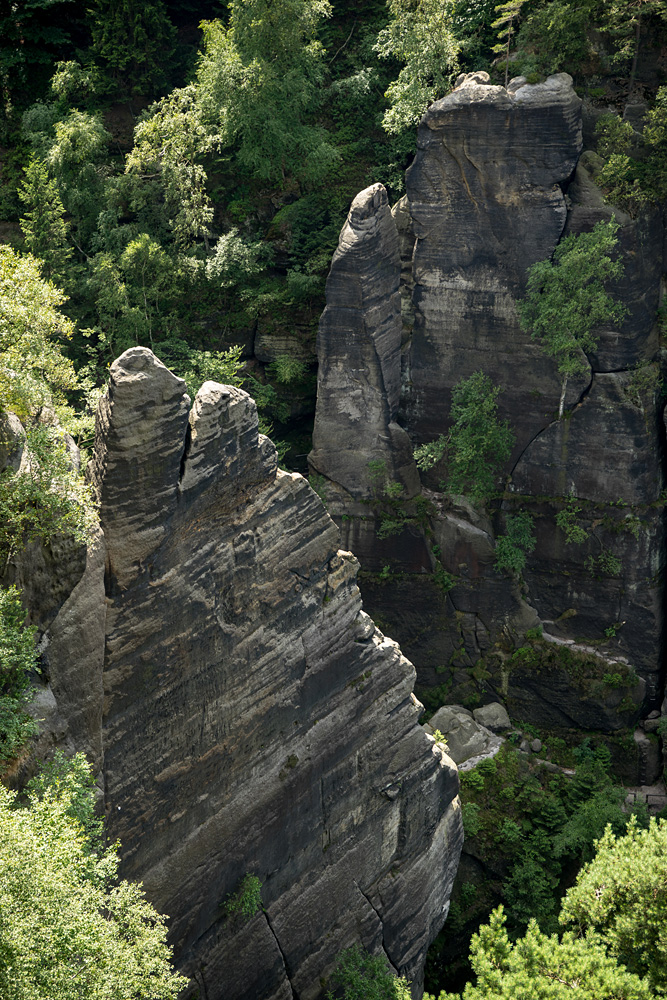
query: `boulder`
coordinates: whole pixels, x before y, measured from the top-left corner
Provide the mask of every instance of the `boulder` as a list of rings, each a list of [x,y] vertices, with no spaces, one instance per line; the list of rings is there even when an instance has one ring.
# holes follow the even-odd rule
[[[504,706],[498,702],[494,702],[473,710],[473,717],[478,724],[494,732],[502,732],[508,730],[511,726],[510,718]]]
[[[445,705],[436,711],[424,728],[427,733],[432,734],[439,730],[447,740],[447,752],[461,770],[469,770],[485,759],[495,756],[502,744],[503,740],[474,719],[472,712],[458,705]]]

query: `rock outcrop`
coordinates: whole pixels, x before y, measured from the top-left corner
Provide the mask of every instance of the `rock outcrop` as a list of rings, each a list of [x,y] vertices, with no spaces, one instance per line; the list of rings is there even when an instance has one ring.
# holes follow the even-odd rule
[[[406,433],[396,422],[400,393],[401,326],[399,289],[400,263],[398,234],[383,185],[377,183],[361,192],[353,201],[333,259],[327,283],[327,306],[321,318],[318,336],[319,375],[317,405],[310,465],[355,498],[371,498],[374,481],[369,463],[382,464],[390,481],[403,485],[407,499],[419,491],[419,480],[412,456],[412,446]]]
[[[560,382],[555,365],[519,326],[514,299],[524,288],[527,267],[550,256],[564,230],[568,211],[561,186],[574,170],[581,150],[580,102],[566,73],[551,77],[546,83],[506,88],[489,84],[487,73],[470,74],[454,92],[430,106],[419,127],[417,155],[405,178],[415,240],[412,264],[413,279],[414,331],[408,355],[407,389],[403,403],[408,429],[417,443],[432,440],[448,428],[452,385],[481,369],[503,388],[499,403],[503,417],[510,417],[516,438],[515,455],[547,424],[558,401]],[[584,377],[569,387],[569,403],[574,402],[588,382]]]
[[[644,711],[660,705],[663,683],[664,573],[664,432],[656,317],[663,266],[661,213],[648,208],[634,218],[605,203],[593,177],[600,164],[590,151],[582,156],[581,104],[566,73],[531,86],[521,77],[504,87],[490,85],[487,73],[463,76],[452,93],[429,107],[419,127],[417,153],[406,179],[407,194],[392,209],[399,239],[403,337],[401,398],[397,418],[416,445],[448,433],[452,386],[480,369],[500,387],[499,414],[510,422],[517,442],[503,472],[507,490],[488,518],[439,492],[447,471],[442,461],[423,477],[426,516],[419,522],[407,507],[395,538],[377,540],[357,508],[338,499],[331,509],[342,525],[346,542],[370,573],[363,585],[366,607],[398,640],[416,665],[419,681],[442,700],[474,703],[502,697],[532,725],[598,726],[607,731],[634,724],[645,697]],[[560,381],[555,363],[520,326],[515,302],[524,294],[528,267],[550,257],[559,240],[614,217],[619,224],[617,252],[624,272],[608,289],[626,307],[623,321],[597,331],[598,346],[586,359],[586,373],[567,384],[565,419],[557,420]],[[531,642],[541,624],[554,639],[594,648],[606,672],[585,657],[572,669],[591,669],[584,691],[567,666],[546,669],[535,686],[511,658],[528,631]],[[497,569],[496,542],[518,510],[532,516],[536,540],[520,579]],[[629,671],[619,698],[600,684],[600,676],[616,677],[616,663],[631,664],[642,680]],[[332,418],[318,403],[319,436],[330,436]],[[327,341],[319,340],[323,393],[327,392]],[[328,288],[327,310],[335,313],[341,293],[335,283]],[[317,471],[337,483],[337,467],[321,460]],[[335,266],[343,268],[348,246],[341,240]],[[338,350],[336,366],[346,365]]]
[[[206,382],[190,408],[184,384],[144,348],[131,348],[111,366],[108,392],[99,406],[94,457],[89,471],[98,499],[105,542],[93,548],[72,592],[51,624],[48,652],[52,691],[69,724],[69,739],[101,764],[108,835],[122,842],[123,875],[142,880],[151,901],[167,915],[178,967],[193,979],[188,994],[227,999],[318,998],[341,950],[360,942],[410,978],[418,995],[427,947],[444,922],[462,840],[456,767],[418,724],[420,708],[412,693],[414,670],[393,641],[383,636],[361,608],[355,557],[338,549],[338,531],[304,478],[277,470],[275,447],[258,432],[256,406],[244,391]],[[248,872],[261,879],[263,908],[246,922],[228,915],[226,902]]]

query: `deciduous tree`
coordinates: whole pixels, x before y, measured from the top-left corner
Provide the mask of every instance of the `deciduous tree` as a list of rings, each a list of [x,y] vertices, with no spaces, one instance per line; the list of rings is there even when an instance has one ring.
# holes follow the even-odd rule
[[[416,124],[430,103],[448,93],[457,70],[460,44],[454,33],[454,24],[458,6],[456,0],[387,0],[391,17],[390,24],[379,33],[375,49],[382,58],[393,57],[405,64],[398,77],[389,87],[386,94],[391,106],[384,116],[383,125],[389,133],[398,133]]]
[[[558,244],[551,260],[537,262],[529,268],[526,297],[517,304],[522,327],[538,340],[545,352],[556,360],[562,381],[559,409],[559,420],[563,416],[565,396],[568,378],[587,369],[587,362],[582,352],[596,350],[598,338],[594,330],[603,323],[622,320],[626,308],[605,292],[605,281],[621,276],[623,264],[611,256],[617,244],[618,223],[613,220],[598,223],[591,232],[568,236]]]

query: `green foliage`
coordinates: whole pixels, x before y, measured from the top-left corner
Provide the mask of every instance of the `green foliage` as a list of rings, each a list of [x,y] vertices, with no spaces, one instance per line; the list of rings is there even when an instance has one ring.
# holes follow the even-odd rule
[[[627,818],[621,810],[625,797],[625,789],[618,787],[604,787],[582,801],[554,839],[554,853],[558,857],[566,855],[576,858],[579,863],[589,861],[593,855],[595,844],[603,834],[608,825],[617,833],[623,833],[627,824]]]
[[[495,568],[500,571],[505,571],[511,574],[520,575],[525,567],[527,555],[534,550],[536,542],[531,515],[524,511],[519,511],[516,515],[506,515],[506,534],[498,538],[496,544],[496,553]]]
[[[588,539],[589,533],[582,525],[577,517],[582,511],[581,507],[577,505],[574,497],[570,496],[566,502],[566,506],[556,514],[555,520],[557,525],[565,534],[567,543],[582,544]]]
[[[390,970],[386,958],[372,955],[364,951],[357,945],[341,954],[336,968],[330,981],[335,990],[327,993],[328,1000],[332,1000],[342,995],[343,1000],[410,1000],[410,988],[406,980],[395,976]]]
[[[126,160],[125,173],[134,186],[130,188],[131,203],[137,210],[150,194],[140,182],[148,180],[159,186],[163,198],[167,225],[177,245],[184,248],[199,239],[208,240],[213,211],[206,188],[207,174],[199,160],[214,147],[215,136],[204,119],[194,86],[188,86],[174,91],[150,107],[135,127],[134,146]]]
[[[651,992],[647,984],[621,966],[609,955],[600,936],[592,931],[578,938],[573,932],[566,932],[561,939],[556,935],[547,936],[541,932],[536,921],[531,921],[525,936],[513,944],[507,933],[502,905],[492,913],[489,924],[480,928],[471,940],[471,962],[477,978],[475,985],[467,984],[461,996],[463,1000],[569,1000],[575,997],[579,1000],[650,1000]],[[441,993],[438,1000],[457,1000],[454,996]]]
[[[261,890],[262,884],[258,877],[250,873],[246,873],[234,893],[229,895],[225,901],[224,908],[227,915],[231,917],[238,915],[243,921],[247,921],[258,913],[262,907],[261,898]]]
[[[31,695],[30,674],[37,670],[37,656],[34,639],[36,628],[24,625],[25,611],[22,604],[19,590],[14,587],[0,588],[0,770],[4,770],[7,764],[19,754],[28,740],[37,733],[37,727],[33,719],[25,713],[24,708]]]
[[[56,534],[66,534],[83,544],[88,540],[90,530],[97,520],[89,486],[72,466],[60,431],[41,425],[28,428],[26,445],[29,456],[17,473],[9,469],[0,475],[0,572],[4,572],[10,559],[29,542],[38,540],[43,544],[49,544]]]
[[[307,184],[321,180],[338,160],[338,155],[320,126],[309,123],[308,117],[318,104],[324,69],[323,49],[315,37],[318,26],[332,12],[328,0],[284,0],[279,5],[265,0],[235,0],[229,4],[230,16],[227,28],[219,21],[203,22],[204,48],[197,68],[197,92],[204,115],[216,130],[220,144],[233,151],[237,164],[253,177],[273,182],[284,180],[288,174]]]
[[[591,575],[598,578],[602,576],[616,577],[621,575],[622,569],[622,561],[609,550],[602,548],[601,552],[596,556],[588,556],[584,564]]]
[[[400,533],[408,527],[425,527],[432,506],[426,498],[420,495],[409,501],[404,495],[404,489],[401,484],[393,481],[387,476],[385,460],[371,460],[367,465],[374,498],[369,502],[378,520],[377,537],[383,539]]]
[[[557,245],[552,260],[537,262],[528,269],[526,298],[517,304],[522,327],[538,340],[547,355],[556,359],[562,382],[559,419],[562,415],[568,377],[587,371],[587,362],[582,352],[596,350],[597,344],[596,327],[605,322],[620,322],[626,311],[623,305],[614,301],[604,288],[605,282],[622,274],[623,264],[610,256],[616,247],[618,222],[598,222],[591,232],[568,236]]]
[[[70,31],[77,28],[80,14],[71,0],[21,0],[21,3],[4,3],[0,9],[0,81],[1,113],[9,123],[18,108],[29,100],[33,100],[37,89],[46,84],[53,62],[71,52],[73,47]]]
[[[308,370],[308,365],[304,361],[289,355],[278,355],[274,361],[267,365],[267,372],[279,382],[287,385],[301,381],[306,377]]]
[[[175,38],[175,30],[168,17],[164,0],[94,0],[90,16],[93,57],[102,64],[113,89],[147,96],[166,83],[166,72],[172,55]]]
[[[72,249],[68,245],[68,237],[69,227],[64,218],[64,209],[55,180],[50,179],[45,163],[34,157],[29,163],[25,172],[25,180],[19,190],[19,197],[25,207],[25,217],[21,219],[21,226],[27,251],[42,262],[42,272],[47,279],[59,282],[64,278],[72,255]]]
[[[433,737],[436,743],[440,745],[447,753],[448,749],[448,743],[446,738],[442,732],[437,728],[433,733]]]
[[[527,0],[506,0],[496,7],[497,18],[492,23],[491,28],[500,28],[498,44],[494,45],[492,51],[496,53],[505,53],[505,86],[507,86],[508,79],[509,55],[512,39],[515,33],[515,25]]]
[[[465,835],[472,837],[477,835],[481,828],[480,820],[479,816],[480,812],[480,806],[472,802],[466,802],[462,804],[461,813]]]
[[[104,821],[95,815],[97,786],[90,767],[83,753],[78,753],[71,757],[67,757],[58,749],[51,761],[42,764],[40,771],[27,783],[26,790],[28,797],[42,801],[46,798],[63,798],[67,801],[66,815],[79,825],[84,838],[85,848],[98,854],[103,853],[104,842]]]
[[[243,364],[241,357],[242,347],[236,346],[222,352],[198,351],[188,351],[187,357],[177,364],[174,370],[186,381],[187,391],[192,401],[205,381],[212,381],[231,386],[241,386],[243,382],[241,375]]]
[[[544,75],[560,71],[577,72],[593,56],[593,47],[589,36],[591,24],[599,7],[599,0],[551,0],[533,7],[524,22],[517,37],[518,48],[528,54],[535,69]]]
[[[497,398],[501,390],[495,386],[489,377],[478,371],[453,386],[451,412],[452,425],[447,437],[442,436],[435,442],[420,446],[414,451],[418,468],[429,469],[443,457],[447,457],[447,472],[446,489],[452,493],[463,493],[477,503],[485,503],[495,491],[497,473],[509,456],[514,443],[514,436],[507,421],[499,421],[497,414]]]
[[[602,116],[596,126],[598,138],[598,151],[603,160],[603,164],[595,176],[596,183],[602,188],[608,201],[620,205],[632,215],[636,215],[643,202],[662,202],[667,195],[667,87],[660,87],[657,92],[654,104],[646,114],[642,135],[644,150],[639,158],[632,154],[633,129],[630,124],[611,114]]]
[[[99,74],[96,68],[91,66],[84,66],[74,60],[56,62],[55,71],[51,79],[51,89],[57,100],[57,103],[65,109],[70,106],[88,107],[94,100],[100,88]]]
[[[47,404],[64,402],[64,391],[75,388],[76,378],[72,364],[62,354],[61,341],[71,337],[74,325],[59,310],[66,297],[50,282],[42,279],[39,262],[30,255],[20,255],[8,246],[0,244],[0,411],[12,409],[22,418]]]
[[[164,919],[146,902],[141,887],[117,879],[119,862],[117,846],[95,852],[86,837],[90,785],[81,789],[77,780],[86,769],[80,758],[67,767],[57,761],[58,778],[52,773],[28,792],[28,808],[20,808],[16,795],[0,787],[0,889],[3,917],[0,927],[0,995],[18,1000],[72,1000],[76,997],[131,997],[138,1000],[174,1000],[187,981],[172,972]],[[84,823],[75,817],[83,811]]]
[[[651,988],[661,994],[667,989],[667,891],[667,821],[651,819],[648,829],[640,829],[636,819],[631,818],[625,835],[616,835],[609,826],[598,843],[595,858],[580,872],[575,886],[568,891],[560,917],[562,924],[574,924],[583,932],[591,928],[598,932],[612,955],[634,972],[647,978]]]
[[[266,252],[261,242],[250,242],[239,235],[238,228],[234,227],[218,239],[212,256],[206,261],[206,277],[220,289],[241,289],[241,295],[247,296],[245,289],[249,279],[262,271]]]
[[[63,119],[54,121],[53,130],[53,140],[44,155],[44,161],[51,176],[55,178],[62,203],[67,211],[73,218],[79,240],[83,242],[94,232],[103,195],[103,164],[111,138],[103,124],[100,113],[71,109]]]
[[[638,362],[631,371],[630,376],[624,388],[624,393],[634,404],[644,410],[655,400],[657,394],[662,392],[663,384],[660,374],[659,366],[655,363],[646,363]]]
[[[451,0],[388,0],[387,5],[391,15],[390,24],[379,33],[375,49],[382,58],[392,57],[405,64],[396,80],[391,83],[385,94],[391,105],[383,119],[383,126],[390,134],[398,134],[415,125],[431,102],[447,93],[458,70],[458,55],[460,44],[453,31],[457,2]]]

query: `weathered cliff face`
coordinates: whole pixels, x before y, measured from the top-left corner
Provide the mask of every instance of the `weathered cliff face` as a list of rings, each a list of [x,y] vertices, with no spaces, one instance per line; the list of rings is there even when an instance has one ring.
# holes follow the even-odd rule
[[[527,266],[550,256],[564,229],[568,209],[560,186],[574,170],[581,150],[580,102],[566,73],[552,77],[544,84],[503,87],[489,85],[486,73],[470,74],[457,89],[428,109],[419,128],[417,156],[406,177],[407,196],[416,240],[412,259],[414,332],[408,356],[407,390],[404,405],[409,432],[418,443],[434,439],[448,424],[452,385],[481,368],[505,389],[499,401],[503,416],[510,418],[517,439],[515,455],[547,424],[561,392],[556,367],[519,327],[514,298],[524,289]],[[583,379],[570,387],[569,402],[573,403],[587,382]]]
[[[338,549],[338,531],[303,477],[278,471],[274,445],[258,433],[255,403],[242,391],[207,382],[190,408],[184,385],[145,348],[128,350],[111,368],[108,395],[100,402],[91,477],[98,496],[105,545],[94,547],[73,591],[50,625],[48,655],[52,689],[69,722],[69,739],[101,763],[109,837],[122,841],[123,874],[143,881],[152,903],[167,913],[178,966],[208,998],[318,997],[340,951],[356,942],[387,957],[419,989],[426,949],[444,921],[462,840],[456,768],[418,725],[419,707],[412,694],[414,670],[393,641],[384,637],[361,608],[355,557]],[[224,903],[247,872],[261,878],[263,908],[246,923],[227,916]]]
[[[394,306],[394,322],[403,324],[402,392],[398,418],[416,445],[448,432],[452,386],[480,369],[502,388],[498,410],[510,423],[517,442],[504,471],[509,486],[502,507],[486,518],[427,489],[431,503],[426,523],[406,522],[400,534],[379,546],[352,506],[331,508],[335,515],[346,514],[344,537],[372,575],[363,585],[368,609],[396,636],[416,664],[420,683],[436,687],[448,699],[504,697],[525,722],[615,729],[633,723],[645,696],[645,709],[657,706],[662,698],[665,545],[663,503],[664,470],[662,400],[656,391],[658,351],[657,309],[662,265],[663,226],[660,212],[649,210],[634,219],[606,205],[593,179],[595,154],[582,156],[580,102],[566,73],[529,87],[521,77],[505,88],[489,85],[486,73],[466,76],[452,93],[431,106],[420,123],[417,156],[407,175],[407,194],[393,209],[401,257],[401,308]],[[619,327],[600,329],[598,349],[587,358],[587,374],[567,384],[566,419],[557,420],[560,380],[555,365],[519,326],[516,302],[524,293],[527,267],[549,257],[563,235],[586,231],[614,214],[620,224],[617,250],[625,271],[609,290],[627,307]],[[592,677],[585,693],[564,670],[543,671],[537,686],[507,659],[541,619],[546,632],[561,640],[587,644],[609,660],[608,675],[626,659],[645,680],[638,684],[629,673],[622,701]],[[534,519],[536,543],[520,582],[495,569],[495,542],[509,515],[521,509]],[[570,510],[578,525],[577,541],[568,540],[555,517]],[[323,411],[318,433],[324,440],[336,418]],[[434,490],[447,470],[437,467],[423,479]],[[327,309],[335,312],[337,289],[330,287]],[[336,480],[336,470],[322,462],[318,471]],[[321,363],[326,373],[326,340],[320,339]]]

